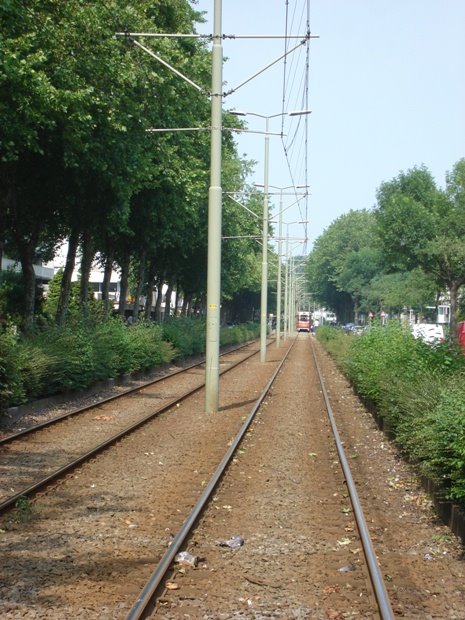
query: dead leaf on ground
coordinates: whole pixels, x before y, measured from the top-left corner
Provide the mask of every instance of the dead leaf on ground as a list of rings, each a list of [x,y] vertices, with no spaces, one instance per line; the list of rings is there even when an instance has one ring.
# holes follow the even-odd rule
[[[171,590],[176,590],[180,588],[180,587],[177,583],[171,582],[167,582],[165,585],[166,589]]]
[[[344,620],[344,613],[333,609],[327,609],[325,613],[327,618],[330,620]]]
[[[110,421],[114,418],[112,416],[104,415],[99,415],[94,417],[94,420],[103,421]]]

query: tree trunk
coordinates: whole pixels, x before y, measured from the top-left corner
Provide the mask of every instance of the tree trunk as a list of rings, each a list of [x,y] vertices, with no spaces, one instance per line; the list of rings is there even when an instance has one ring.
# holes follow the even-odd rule
[[[128,253],[120,263],[121,270],[120,289],[119,302],[118,313],[121,317],[125,318],[126,304],[126,300],[128,292],[128,283],[129,273],[130,257]]]
[[[16,213],[17,203],[18,182],[17,179],[17,163],[10,162],[0,164],[0,211],[1,215],[0,220],[0,271],[1,269],[1,263],[3,256],[5,239],[7,238],[8,222],[9,218],[8,213]]]
[[[89,282],[91,269],[95,254],[95,244],[90,234],[86,231],[83,236],[82,241],[82,252],[80,272],[80,304],[84,313],[86,313],[88,308],[89,294]]]
[[[34,320],[35,300],[35,291],[36,279],[33,265],[35,248],[30,244],[22,244],[19,250],[24,286],[24,321],[26,330],[31,328]]]
[[[104,307],[105,316],[109,317],[111,308],[110,303],[110,297],[109,293],[110,291],[111,277],[113,269],[113,263],[112,254],[109,254],[106,258],[104,268],[104,274],[102,286],[102,299]]]
[[[450,292],[450,336],[451,340],[455,343],[458,341],[457,326],[458,302],[458,291],[463,282],[453,282],[449,284]]]
[[[160,276],[159,278],[157,290],[157,296],[155,306],[155,320],[160,323],[161,317],[161,306],[163,295],[163,290],[164,280],[163,276]]]
[[[182,306],[181,311],[181,315],[184,316],[188,316],[188,314],[190,303],[190,296],[186,294],[184,294]]]
[[[152,316],[152,306],[153,292],[155,284],[155,261],[151,260],[149,266],[147,281],[147,290],[146,303],[144,315],[145,320],[150,320]]]
[[[139,257],[139,265],[138,269],[136,289],[134,297],[134,301],[133,314],[134,321],[137,321],[139,315],[139,311],[140,299],[144,282],[145,272],[145,264],[146,254],[144,250]]]
[[[164,320],[166,320],[170,318],[171,314],[171,300],[173,289],[172,283],[168,283],[168,287],[165,296],[165,307]]]
[[[179,316],[178,315],[178,310],[180,294],[179,288],[180,287],[176,286],[175,295],[175,317]]]
[[[65,324],[68,312],[71,291],[72,275],[74,270],[77,250],[79,241],[79,234],[75,229],[71,233],[68,243],[68,248],[64,271],[61,283],[60,294],[55,319],[58,325],[63,325]]]

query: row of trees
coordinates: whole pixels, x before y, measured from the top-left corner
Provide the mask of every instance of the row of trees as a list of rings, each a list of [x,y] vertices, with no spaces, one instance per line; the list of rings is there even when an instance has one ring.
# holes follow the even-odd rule
[[[205,294],[206,279],[207,213],[210,156],[208,131],[148,133],[147,128],[209,127],[210,99],[132,44],[131,37],[116,37],[115,32],[141,32],[192,33],[202,17],[187,0],[107,0],[104,4],[86,0],[8,0],[0,5],[0,32],[2,51],[0,59],[0,251],[21,263],[24,284],[23,315],[26,326],[34,321],[35,285],[34,262],[51,259],[64,240],[69,243],[55,319],[62,325],[68,316],[72,273],[80,256],[80,303],[84,310],[89,298],[89,276],[93,260],[98,257],[104,271],[103,299],[109,312],[109,284],[112,270],[116,267],[121,270],[121,314],[132,278],[136,313],[142,291],[149,295],[155,285],[160,291],[165,283],[181,292],[186,300]],[[248,239],[231,239],[223,244],[223,296],[225,300],[256,290],[259,277],[258,245]],[[160,38],[148,43],[157,54],[208,92],[211,78],[210,52],[201,40]],[[223,133],[223,187],[227,191],[243,190],[251,163],[239,159],[231,133]],[[230,236],[255,235],[257,223],[236,203],[226,200],[224,215],[224,234]],[[247,207],[260,214],[261,206],[257,195],[249,201]],[[230,114],[225,124],[230,127],[240,126],[238,119]]]
[[[351,211],[335,220],[317,240],[308,262],[309,289],[322,304],[334,310],[342,321],[352,320],[357,314],[383,310],[398,313],[405,307],[420,308],[432,303],[436,304],[441,296],[449,296],[451,307],[451,333],[455,335],[455,326],[459,313],[460,288],[465,285],[465,159],[460,159],[446,176],[445,189],[438,188],[429,170],[423,166],[413,168],[382,184],[377,193],[377,203],[372,210]]]

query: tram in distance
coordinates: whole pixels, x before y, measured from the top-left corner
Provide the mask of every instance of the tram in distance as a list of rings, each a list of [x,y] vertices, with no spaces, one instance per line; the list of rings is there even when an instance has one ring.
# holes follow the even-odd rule
[[[303,311],[298,311],[296,319],[296,330],[299,332],[311,332],[311,316],[309,312]]]

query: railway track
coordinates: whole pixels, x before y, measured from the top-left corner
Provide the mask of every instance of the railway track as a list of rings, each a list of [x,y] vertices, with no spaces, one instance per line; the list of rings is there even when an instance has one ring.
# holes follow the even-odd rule
[[[198,602],[205,590],[205,579],[192,572],[187,580],[184,565],[195,565],[205,557],[211,556],[213,540],[224,551],[225,547],[239,551],[250,535],[249,530],[244,537],[237,533],[223,539],[216,526],[216,505],[209,501],[230,462],[237,457],[238,449],[245,435],[251,426],[264,401],[272,392],[280,390],[280,372],[288,356],[293,354],[291,347],[279,365],[258,399],[197,503],[173,539],[172,543],[155,569],[128,615],[127,620],[136,620],[149,617],[171,617],[169,609],[178,609],[173,618],[182,613],[187,617],[195,617],[189,601]],[[352,606],[352,615],[368,615],[386,620],[392,620],[394,616],[350,469],[338,431],[335,419],[313,346],[313,361],[323,395],[328,418],[323,420],[319,432],[325,432],[330,427],[341,469],[335,488],[343,488],[345,484],[348,491],[341,494],[350,500],[351,511],[347,505],[328,517],[332,528],[340,528],[341,539],[335,546],[358,545],[357,554],[363,550],[364,563],[359,556],[355,562],[347,552],[347,564],[341,564],[338,570],[344,574],[334,592],[339,592],[341,586],[353,588],[366,599],[361,606]],[[238,571],[236,566],[227,578],[234,588],[242,580],[246,582],[248,593],[242,597],[242,602],[247,602],[249,614],[258,613],[263,617],[276,613],[276,609],[264,608],[260,603],[260,595],[255,601],[250,592],[264,587],[281,589],[285,587],[280,577],[269,573],[268,564],[275,554],[270,543],[270,558],[259,557],[263,562],[265,570],[258,570],[254,565],[251,571],[249,563]],[[234,503],[241,496],[245,473],[226,475],[225,484]],[[317,617],[316,614],[324,612],[318,605],[310,607],[297,604],[298,617]],[[292,477],[299,477],[300,464],[293,463],[294,474],[286,471],[291,483],[298,484]],[[361,586],[359,573],[353,581],[346,576],[355,571],[365,572],[365,583]],[[293,359],[293,370],[288,369],[282,372],[298,374],[296,369],[309,367]],[[241,498],[240,514],[247,509],[247,502],[254,502],[254,493],[250,493],[246,502]],[[217,609],[211,612],[202,609],[202,617],[214,617],[221,612]],[[181,550],[189,539],[193,552]],[[239,527],[243,534],[248,522],[241,520]],[[347,513],[353,513],[354,520],[348,525]],[[334,479],[338,476],[332,471],[323,473]],[[204,512],[202,523],[195,529],[199,516]],[[318,452],[309,452],[308,457],[319,457]],[[266,476],[270,476],[272,469],[270,464],[266,471]],[[335,616],[344,617],[342,613],[333,609]],[[253,441],[259,440],[257,426]],[[292,511],[287,508],[288,519],[292,517]],[[301,536],[303,547],[307,541],[305,536]],[[302,358],[302,350],[294,356]],[[308,404],[302,401],[301,405],[308,409]],[[286,423],[281,422],[284,435]],[[284,419],[287,408],[281,411]],[[342,491],[335,491],[334,495],[339,496]],[[350,532],[350,537],[344,536],[344,532]],[[177,562],[179,570],[173,569]],[[371,586],[367,588],[367,577]],[[272,488],[271,497],[276,492]]]
[[[0,514],[14,506],[18,500],[22,501],[60,478],[152,419],[177,405],[204,386],[203,376],[204,362],[202,361],[138,385],[93,404],[80,407],[36,425],[6,436],[0,439]],[[256,343],[248,343],[221,355],[221,373],[227,372],[257,353]],[[127,405],[129,398],[132,406]]]
[[[383,475],[374,462],[361,467],[363,447],[353,435],[354,429],[339,411],[351,398],[333,380],[324,399],[310,351],[312,337],[300,335],[273,384],[269,379],[283,360],[285,349],[269,348],[266,365],[253,357],[221,378],[221,412],[216,416],[205,415],[203,394],[197,392],[181,403],[174,416],[165,414],[118,441],[114,449],[102,453],[70,474],[50,493],[37,497],[23,517],[3,522],[0,543],[1,558],[0,613],[4,618],[173,618],[308,618],[341,620],[345,618],[464,618],[463,569],[458,558],[436,557],[422,570],[423,554],[411,552],[424,542],[425,532],[408,531],[409,549],[401,549],[400,526],[407,527],[406,513],[396,516],[406,492],[401,476],[389,490],[393,520],[389,520],[386,497],[375,497],[375,485]],[[362,545],[364,533],[358,533],[357,499],[349,499],[349,477],[337,458],[343,445],[355,471],[356,487],[362,490],[362,505],[368,509],[368,531],[381,563],[381,573],[370,575],[374,553]],[[332,422],[325,409],[325,400],[337,410],[332,414],[343,433],[338,444],[332,437]],[[172,561],[181,550],[195,557],[195,566],[183,566]],[[229,546],[237,535],[244,542],[237,549]],[[333,371],[324,359],[324,374],[331,379]],[[226,473],[221,474],[220,462],[229,463]],[[376,581],[388,595],[376,593]],[[458,549],[443,543],[450,555]],[[208,506],[199,504],[201,497],[209,500]],[[269,382],[272,391],[260,393]],[[369,432],[363,427],[357,438]],[[374,444],[381,436],[374,431]],[[417,524],[421,531],[424,514]]]

